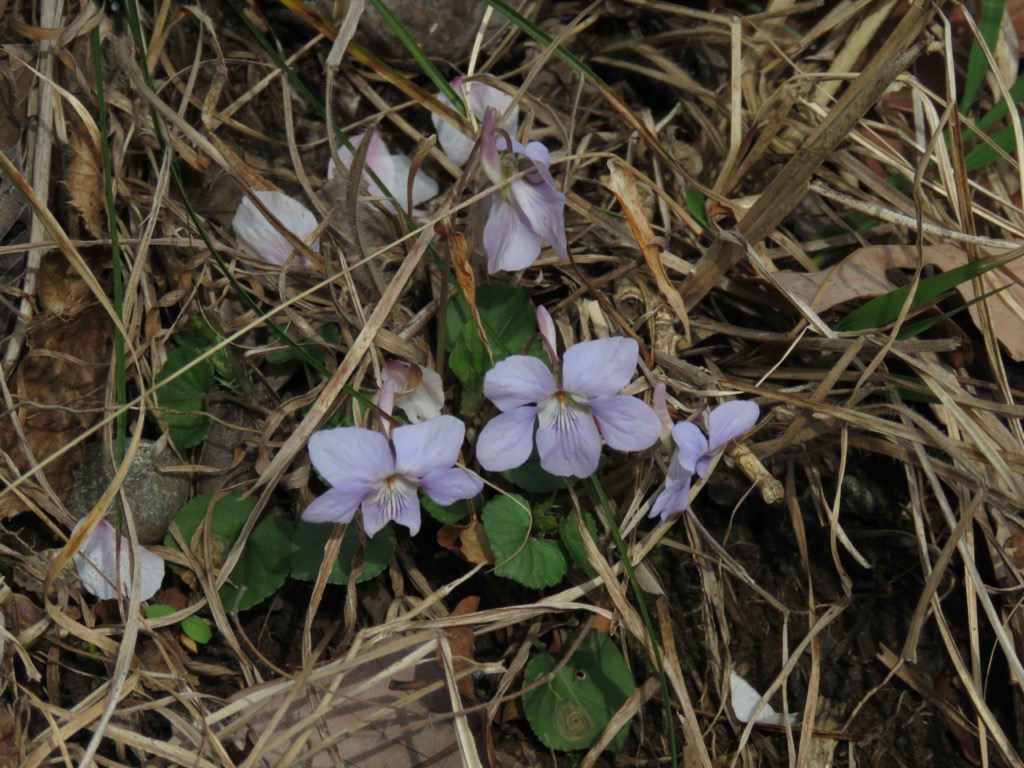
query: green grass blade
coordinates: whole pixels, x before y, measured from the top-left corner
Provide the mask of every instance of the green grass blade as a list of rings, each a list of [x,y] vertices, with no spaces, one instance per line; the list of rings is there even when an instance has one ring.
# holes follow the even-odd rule
[[[926,320],[902,327],[897,337],[901,340],[913,338],[933,327],[944,320],[951,318],[972,306],[989,298],[1011,287],[1013,285],[1009,283],[971,300],[951,311]]]
[[[1005,6],[1005,0],[982,0],[978,26],[982,41],[975,40],[972,47],[959,108],[961,113],[966,113],[978,94],[988,69],[988,60],[981,46],[985,45],[989,51],[994,51],[996,47]]]
[[[944,273],[920,280],[910,309],[916,309],[955,289],[959,285],[991,270],[1003,266],[1024,254],[1015,252],[1013,256],[1005,258],[990,257],[969,263]],[[842,319],[834,328],[839,332],[852,332],[873,330],[884,327],[896,321],[903,306],[911,286],[904,286],[871,300]]]
[[[451,101],[464,117],[468,115],[466,107],[461,97],[451,86],[447,78],[445,78],[417,43],[409,34],[401,23],[391,12],[383,0],[370,0],[371,3],[413,57],[423,71],[440,91]]]
[[[487,0],[485,1],[527,35],[544,46],[550,46],[553,41],[550,36],[501,0]],[[597,74],[578,58],[559,45],[555,51],[556,55],[587,78],[607,89],[608,85]]]

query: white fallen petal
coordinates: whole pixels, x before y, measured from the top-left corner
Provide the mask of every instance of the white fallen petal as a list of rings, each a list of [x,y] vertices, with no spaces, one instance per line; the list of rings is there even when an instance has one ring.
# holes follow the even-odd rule
[[[762,697],[746,680],[733,671],[730,675],[730,700],[733,711],[737,719],[743,723],[747,723],[751,720]],[[799,715],[791,715],[787,718],[782,714],[775,711],[767,702],[755,719],[756,724],[784,727],[799,727]]]
[[[126,594],[130,593],[131,577],[129,550],[131,546],[127,538],[118,536],[113,526],[105,520],[101,520],[92,533],[73,557],[80,581],[87,591],[101,599],[112,599],[118,596],[118,574],[120,578],[120,591]],[[165,560],[147,549],[139,546],[140,585],[138,599],[144,601],[152,597],[161,587],[165,570]],[[84,523],[84,519],[75,526],[76,531]],[[120,546],[120,561],[118,569],[118,546]]]
[[[411,365],[395,359],[384,365],[383,374],[384,381],[393,381],[396,391],[396,404],[406,415],[411,423],[418,423],[440,415],[444,402],[443,383],[439,374],[433,370],[419,366],[421,382],[409,390],[408,385]]]
[[[284,266],[293,250],[287,239],[277,231],[267,218],[256,208],[249,196],[258,198],[282,225],[300,240],[307,241],[317,226],[316,217],[302,203],[278,191],[249,190],[248,196],[243,198],[232,221],[232,226],[240,245],[251,257],[273,264]],[[312,250],[319,252],[319,239],[309,245]],[[299,257],[295,262],[300,266],[308,265],[308,260]]]

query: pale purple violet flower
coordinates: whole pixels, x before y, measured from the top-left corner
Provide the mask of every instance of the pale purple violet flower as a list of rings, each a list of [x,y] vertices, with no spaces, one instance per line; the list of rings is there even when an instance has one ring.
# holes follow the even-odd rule
[[[458,500],[471,498],[482,490],[482,480],[455,464],[465,435],[465,424],[453,416],[443,415],[418,424],[399,426],[393,430],[390,442],[384,435],[362,427],[341,427],[317,432],[309,440],[309,451],[314,467],[333,487],[315,500],[303,512],[301,518],[310,523],[350,523],[361,506],[365,534],[371,538],[390,521],[406,526],[414,536],[419,530],[422,516],[417,490],[423,490],[437,505],[448,506]]]
[[[672,437],[678,449],[670,462],[664,489],[648,513],[650,517],[661,517],[662,523],[685,510],[689,503],[689,491],[695,473],[705,480],[716,456],[731,441],[751,429],[757,422],[759,411],[757,404],[751,401],[734,400],[723,403],[712,410],[708,418],[709,435],[706,439],[700,428],[691,422],[681,422],[672,429]]]
[[[120,536],[108,521],[102,518],[72,558],[81,582],[86,590],[100,599],[112,599],[118,597],[119,592],[127,595],[130,590],[132,578],[130,564],[131,544],[126,537]],[[138,600],[143,601],[150,599],[160,589],[165,571],[165,563],[162,558],[145,548],[139,546],[137,564],[140,570],[140,583]],[[73,534],[85,523],[84,517],[75,527]]]
[[[285,266],[294,248],[253,203],[250,198],[257,198],[282,226],[304,242],[317,228],[316,217],[302,203],[278,191],[250,190],[242,200],[232,220],[232,226],[241,247],[252,257],[274,265]],[[300,256],[294,260],[295,266],[308,266],[308,260]],[[309,245],[311,250],[319,252],[319,239]]]
[[[365,157],[365,164],[373,171],[399,204],[406,211],[436,196],[439,190],[437,183],[420,169],[413,178],[411,198],[408,192],[408,181],[411,169],[411,160],[403,154],[391,154],[379,132],[373,132]],[[364,169],[362,176],[368,186],[371,195],[383,198],[384,192]],[[343,145],[338,151],[339,158],[347,168],[351,167],[354,157],[353,152]],[[361,134],[350,139],[354,147],[358,149],[367,134]],[[328,162],[327,179],[333,179],[336,171],[334,160]],[[418,215],[423,212],[414,209],[413,213]]]
[[[598,468],[602,438],[612,448],[624,451],[638,451],[650,447],[658,438],[661,428],[658,417],[650,407],[637,398],[618,394],[630,381],[636,369],[639,350],[635,340],[623,336],[577,343],[564,352],[560,385],[550,369],[538,358],[523,355],[511,356],[499,362],[484,377],[484,394],[503,412],[484,425],[477,442],[477,458],[486,470],[499,471],[515,468],[526,462],[533,449],[534,422],[538,423],[536,438],[541,467],[552,475],[588,477]]]
[[[462,84],[462,75],[450,81],[452,88],[466,97],[470,109],[477,118],[482,120],[488,107],[494,107],[498,113],[508,113],[500,128],[511,136],[515,135],[518,129],[519,113],[518,105],[508,109],[513,100],[512,96],[494,87],[481,82],[472,81]],[[433,113],[432,118],[439,144],[447,156],[457,165],[464,166],[470,155],[475,142],[449,123],[441,116]],[[436,95],[440,101],[454,108],[453,104],[443,92]]]
[[[549,171],[550,155],[544,144],[534,141],[525,146],[496,131],[497,111],[490,107],[485,113],[481,128],[481,165],[492,182],[501,184],[519,173],[519,158],[525,158],[532,170],[513,179],[487,198],[488,215],[483,234],[483,243],[488,255],[488,272],[515,271],[529,267],[539,257],[541,239],[546,240],[561,259],[568,259],[564,220],[565,195],[557,189]],[[506,149],[511,140],[511,150]]]

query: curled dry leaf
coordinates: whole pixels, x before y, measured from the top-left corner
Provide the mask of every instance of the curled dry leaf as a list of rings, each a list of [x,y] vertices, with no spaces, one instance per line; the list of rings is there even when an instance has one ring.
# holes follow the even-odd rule
[[[490,548],[482,523],[478,520],[474,520],[466,525],[459,525],[451,524],[443,526],[438,533],[437,538],[440,545],[474,565],[492,565],[494,561],[494,556]]]
[[[886,271],[893,269],[915,269],[917,262],[917,249],[912,246],[874,246],[858,249],[837,265],[814,273],[781,271],[772,276],[788,292],[806,302],[817,312],[824,312],[844,302],[873,298],[894,290],[897,286],[886,278]],[[987,299],[993,326],[999,340],[1008,354],[1017,362],[1024,360],[1024,265],[1018,260],[986,273],[981,278],[986,293],[1010,286]],[[959,247],[952,245],[930,245],[923,247],[924,266],[935,266],[945,273],[967,263],[967,254]],[[958,286],[957,290],[964,301],[972,301],[976,296],[973,284],[969,281]],[[1011,250],[982,249],[983,255],[999,258],[1010,254]],[[977,305],[972,305],[968,310],[974,323],[980,324],[980,313]]]

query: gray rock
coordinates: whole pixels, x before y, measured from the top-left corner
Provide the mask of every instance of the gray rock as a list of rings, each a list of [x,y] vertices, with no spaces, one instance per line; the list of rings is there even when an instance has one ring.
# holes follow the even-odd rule
[[[154,441],[142,439],[124,484],[124,491],[131,509],[139,539],[142,544],[154,544],[162,541],[175,515],[188,500],[190,482],[185,475],[162,472],[157,468],[153,453]],[[75,482],[67,502],[67,509],[78,519],[89,513],[112,481],[113,473],[100,443],[94,441],[87,446],[85,456],[74,469]],[[180,466],[180,462],[171,450],[165,449],[159,457],[160,464],[167,466]],[[106,512],[106,517],[113,523],[116,506]]]

